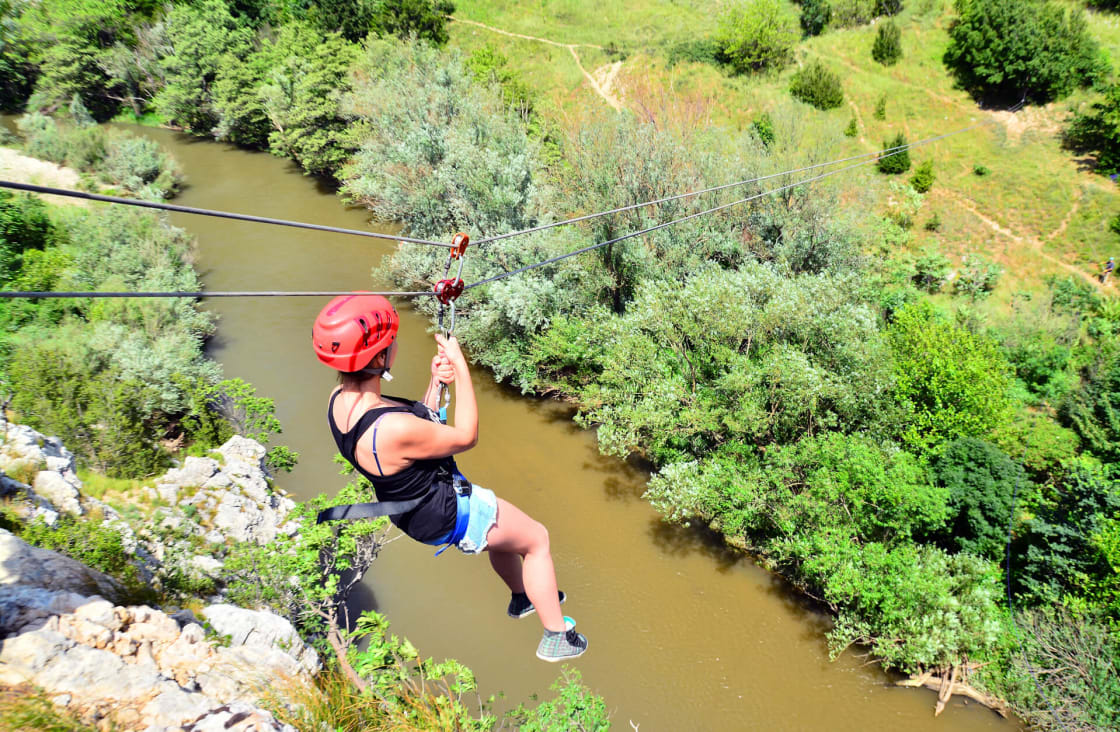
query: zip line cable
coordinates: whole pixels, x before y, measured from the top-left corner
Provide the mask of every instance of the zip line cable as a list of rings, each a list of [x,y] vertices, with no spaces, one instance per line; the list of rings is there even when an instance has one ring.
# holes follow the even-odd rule
[[[993,122],[993,120],[986,121],[925,141],[921,141],[821,163],[694,191],[640,203],[633,204],[605,211],[585,215],[480,239],[474,244],[480,247],[486,244],[516,236],[538,232],[558,227],[595,219],[605,216],[718,191],[789,175],[796,174],[860,159],[871,156],[881,157],[887,154],[964,132]],[[1013,114],[1023,106],[1022,101],[1007,110]]]
[[[859,162],[816,176],[772,189],[729,203],[712,208],[605,241],[533,264],[499,274],[467,285],[463,290],[468,290],[534,269],[635,237],[663,229],[675,224],[745,203],[776,193],[823,179],[891,156],[965,132],[991,122],[987,121],[972,126],[898,147],[892,152],[881,154],[876,158]]]
[[[29,192],[64,196],[88,200],[120,204],[168,211],[284,226],[360,236],[402,242],[449,248],[451,244],[366,231],[235,213],[156,202],[138,200],[43,186],[0,180],[0,187]]]
[[[232,297],[331,297],[355,294],[349,291],[178,291],[156,292],[134,292],[68,291],[64,292],[46,291],[0,291],[0,299],[26,298],[30,299],[81,298],[205,298]],[[417,291],[413,292],[370,292],[366,294],[394,297],[410,297],[433,296],[437,293],[430,291]]]
[[[993,123],[993,119],[947,133],[879,151],[802,168],[611,210],[484,239],[479,244],[595,218],[623,211],[805,171],[871,156],[877,157],[773,189],[605,241],[478,281],[464,287],[464,291],[642,235],[786,190],[817,181],[919,147]],[[136,200],[0,180],[0,187],[38,193],[51,194],[172,211],[349,234],[455,249],[456,244],[392,236],[384,234],[167,204]],[[352,294],[352,291],[240,291],[102,292],[0,291],[0,299],[101,298],[185,298],[248,297],[319,297]],[[383,292],[369,293],[395,297],[411,297],[434,296],[436,292],[414,291],[410,292]],[[1008,110],[1013,113],[1023,106],[1022,102]]]

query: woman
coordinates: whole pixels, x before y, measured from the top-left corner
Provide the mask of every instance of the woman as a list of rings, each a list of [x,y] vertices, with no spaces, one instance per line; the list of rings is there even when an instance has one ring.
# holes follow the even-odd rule
[[[545,629],[536,656],[551,663],[584,654],[588,640],[569,626],[560,609],[565,594],[558,592],[546,528],[489,490],[469,484],[457,470],[452,456],[474,447],[478,437],[477,404],[467,364],[456,339],[435,335],[439,353],[431,361],[431,378],[422,403],[381,394],[395,358],[399,317],[388,299],[367,293],[355,293],[333,299],[320,313],[313,328],[313,344],[319,360],[340,372],[340,386],[331,393],[327,419],[340,452],[375,488],[382,514],[413,539],[434,545],[454,543],[464,554],[488,553],[492,567],[512,591],[508,614],[518,619],[536,611]],[[435,413],[440,383],[457,383],[453,426],[440,423]]]

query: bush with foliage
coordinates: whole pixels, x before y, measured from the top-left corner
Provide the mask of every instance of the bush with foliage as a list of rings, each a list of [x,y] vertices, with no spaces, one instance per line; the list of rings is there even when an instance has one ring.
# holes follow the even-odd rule
[[[881,154],[878,159],[877,167],[881,173],[898,175],[905,172],[911,168],[910,149],[906,137],[900,132],[893,139],[884,141]]]
[[[899,14],[902,10],[904,6],[904,0],[876,0],[875,5],[875,11],[876,15],[880,15],[893,16]]]
[[[948,491],[949,516],[944,530],[935,532],[940,544],[954,551],[963,551],[997,561],[1002,557],[1008,538],[1009,522],[1013,514],[1013,498],[1029,504],[1029,492],[1034,489],[1025,479],[1025,469],[996,446],[974,437],[964,437],[947,444],[942,452],[932,461],[931,470],[936,482]]]
[[[1120,543],[1120,486],[1114,466],[1101,464],[1089,459],[1082,458],[1066,464],[1062,474],[1054,485],[1048,487],[1024,531],[1016,537],[1015,554],[1019,561],[1013,576],[1015,587],[1023,602],[1033,605],[1063,604],[1076,611],[1092,610],[1115,623],[1120,622]]]
[[[922,194],[926,193],[931,189],[935,179],[932,160],[927,160],[918,166],[910,180],[911,187],[917,192]]]
[[[831,17],[833,25],[843,28],[852,27],[867,24],[875,17],[877,0],[829,0],[832,7]]]
[[[923,251],[915,260],[915,269],[913,279],[914,285],[925,292],[934,293],[938,292],[947,280],[951,269],[951,262],[940,250],[931,247]]]
[[[775,137],[775,133],[773,120],[768,113],[764,113],[753,120],[750,129],[751,131],[763,146],[768,146],[774,143]]]
[[[858,134],[858,127],[856,118],[853,116],[850,120],[848,126],[844,130],[843,134],[847,137],[856,137]]]
[[[494,234],[526,227],[533,222],[535,196],[532,145],[517,117],[506,108],[498,91],[475,84],[457,54],[444,54],[426,44],[373,41],[359,64],[360,80],[344,103],[345,112],[357,121],[352,124],[362,130],[362,145],[341,174],[345,196],[368,207],[378,219],[404,222],[413,235],[442,237],[458,230],[481,231]]]
[[[1077,432],[1087,449],[1102,459],[1112,462],[1120,459],[1120,343],[1115,337],[1107,339],[1092,352],[1091,358],[1082,370],[1081,384],[1070,393],[1060,407],[1060,413],[1064,422]]]
[[[892,66],[902,58],[901,33],[896,23],[891,19],[879,25],[879,29],[872,47],[872,58],[884,66]]]
[[[1009,419],[1011,403],[1009,393],[1011,369],[997,344],[988,337],[975,334],[948,322],[926,302],[905,306],[895,313],[893,322],[887,330],[887,337],[894,354],[895,397],[899,405],[908,415],[901,435],[906,442],[927,451],[946,441],[968,436],[982,438]]]
[[[38,113],[22,116],[17,123],[25,152],[31,156],[69,166],[83,172],[95,173],[102,183],[124,188],[124,192],[144,198],[157,199],[169,197],[175,194],[183,180],[177,161],[161,149],[157,143],[121,130],[88,124],[82,125],[67,124]]]
[[[1098,45],[1090,35],[1083,11],[1068,11],[1064,6],[1050,0],[957,0],[958,17],[950,28],[950,41],[943,60],[964,88],[979,97],[1005,102],[1029,100],[1041,103],[1066,96],[1078,87],[1091,83],[1102,75],[1104,68]]]
[[[810,37],[820,35],[828,25],[831,19],[832,10],[829,0],[802,0],[800,24],[805,37]]]
[[[959,274],[954,284],[954,288],[956,292],[973,300],[977,300],[988,296],[994,290],[1003,271],[1001,266],[979,255],[969,253],[963,259]]]
[[[841,81],[838,74],[829,70],[820,60],[814,60],[794,74],[791,81],[790,91],[794,97],[821,110],[826,110],[836,108],[842,105],[844,97]]]
[[[793,60],[793,52],[799,40],[798,20],[784,0],[737,0],[720,17],[716,36],[732,68],[741,73],[771,69],[781,69]]]
[[[1096,157],[1095,172],[1105,175],[1111,175],[1120,171],[1120,84],[1110,82],[1102,91],[1102,95],[1087,108],[1076,108],[1063,134],[1063,145],[1079,152],[1092,154]]]

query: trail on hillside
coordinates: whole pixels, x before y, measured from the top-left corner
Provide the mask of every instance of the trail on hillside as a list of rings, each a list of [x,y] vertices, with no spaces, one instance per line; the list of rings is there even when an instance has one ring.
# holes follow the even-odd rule
[[[1098,289],[1102,289],[1101,284],[1096,278],[1081,269],[1045,252],[1043,241],[1037,237],[1020,235],[1000,224],[982,213],[976,203],[965,197],[952,191],[941,189],[942,194],[952,199],[976,217],[980,221],[997,233],[1018,243],[1028,245],[1034,253],[1091,283]],[[1067,219],[1073,216],[1072,210]],[[1057,235],[1056,231],[1049,239]],[[1059,228],[1064,228],[1064,224]]]
[[[508,36],[547,44],[566,49],[570,52],[578,67],[597,94],[607,102],[615,111],[620,111],[624,108],[621,100],[613,94],[613,83],[623,62],[618,61],[600,68],[593,73],[589,72],[583,65],[576,49],[581,46],[605,51],[603,47],[592,44],[568,44],[550,39],[517,33],[505,30],[476,21],[459,18],[451,17],[452,21],[482,28],[492,32]]]
[[[70,189],[77,189],[80,181],[80,175],[77,171],[49,162],[26,156],[11,148],[0,147],[0,179],[16,182]],[[43,198],[54,204],[78,206],[86,206],[86,201],[60,196],[44,195]]]

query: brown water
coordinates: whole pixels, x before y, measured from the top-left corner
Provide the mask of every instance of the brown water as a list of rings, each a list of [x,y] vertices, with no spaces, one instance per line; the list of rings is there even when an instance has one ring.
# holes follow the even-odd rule
[[[574,664],[590,687],[605,697],[616,729],[667,730],[1012,730],[1015,726],[982,707],[953,700],[940,719],[933,719],[934,693],[893,687],[887,675],[849,653],[830,663],[824,638],[829,622],[781,581],[702,533],[667,527],[641,498],[646,473],[598,454],[593,434],[573,428],[564,406],[514,395],[476,370],[482,427],[479,445],[458,461],[472,481],[494,489],[549,526],[560,584],[570,597],[564,608],[591,640],[589,652]],[[431,549],[406,539],[389,544],[368,575],[360,601],[389,615],[394,631],[411,639],[426,656],[458,658],[476,672],[484,694],[502,691],[513,705],[536,693],[545,695],[561,669],[534,658],[541,628],[534,617],[515,622],[504,615],[508,595],[484,558],[465,557],[452,550],[434,560]],[[230,377],[243,377],[273,399],[286,430],[281,440],[301,452],[300,466],[278,483],[299,498],[337,490],[345,483],[330,460],[335,450],[324,422],[326,400],[334,378],[311,354],[308,331],[322,300],[301,298],[215,299],[206,305],[221,316],[218,336],[209,349]],[[177,214],[172,220],[198,237],[198,266],[209,289],[371,289],[370,270],[391,247],[388,242]],[[362,211],[346,210],[335,197],[284,160],[144,128],[178,158],[191,183],[176,203],[357,228],[367,226]],[[432,342],[423,319],[404,309],[400,352],[390,393],[415,396],[425,387]]]

